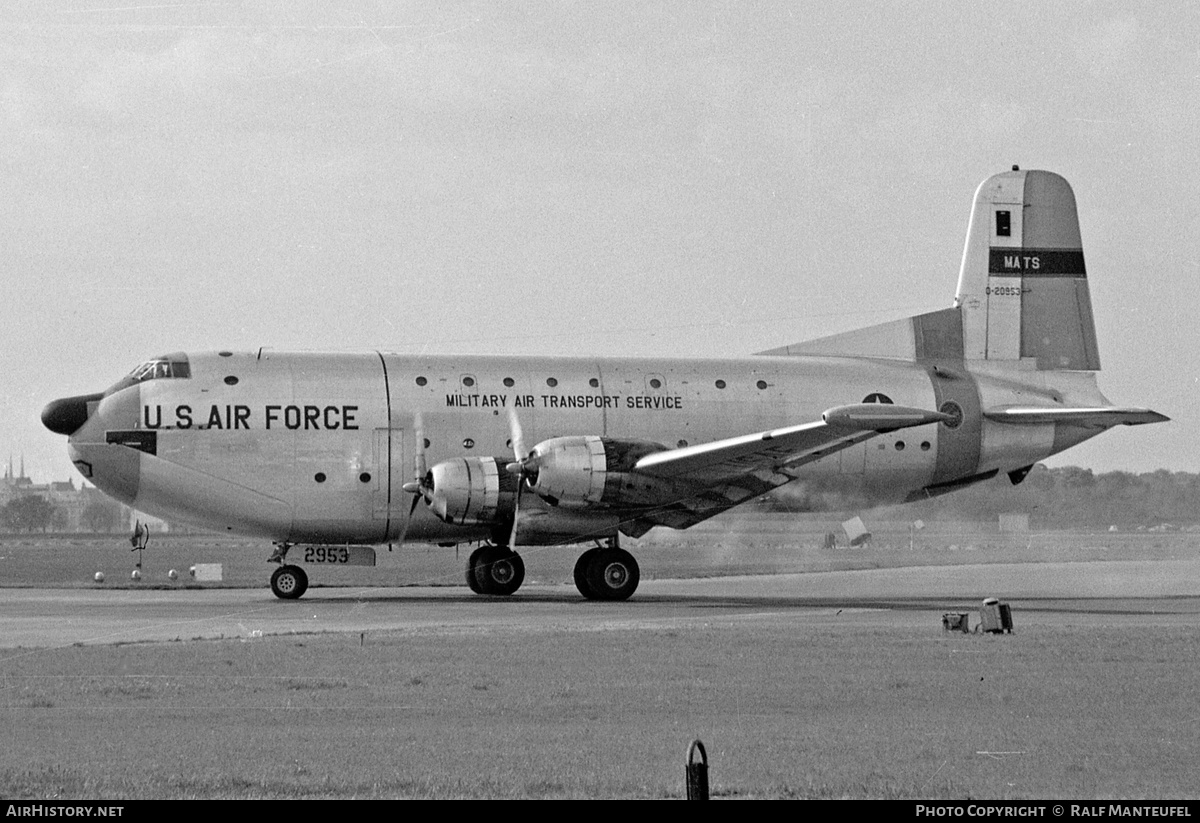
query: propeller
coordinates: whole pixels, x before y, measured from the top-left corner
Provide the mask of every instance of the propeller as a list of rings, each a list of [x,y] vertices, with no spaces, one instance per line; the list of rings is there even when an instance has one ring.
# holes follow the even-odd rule
[[[514,407],[508,407],[508,419],[510,430],[510,442],[514,452],[515,461],[507,464],[505,470],[517,477],[517,487],[513,512],[513,522],[508,545],[510,551],[514,551],[519,521],[521,496],[530,475],[536,476],[536,455],[526,451],[523,434],[518,415]]]
[[[415,449],[414,456],[414,480],[403,484],[402,490],[413,495],[412,505],[397,542],[402,547],[408,530],[418,504],[423,499],[428,500],[432,490],[429,485],[428,469],[426,465],[425,444],[423,421],[420,413],[415,413],[414,418]]]

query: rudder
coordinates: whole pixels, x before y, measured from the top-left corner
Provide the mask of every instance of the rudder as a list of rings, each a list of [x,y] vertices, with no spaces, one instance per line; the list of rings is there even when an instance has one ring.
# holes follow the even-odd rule
[[[961,310],[965,358],[1008,361],[1031,359],[1039,370],[1099,370],[1100,365],[1074,194],[1064,177],[1045,171],[1012,170],[984,180],[976,192],[961,268],[955,304]]]

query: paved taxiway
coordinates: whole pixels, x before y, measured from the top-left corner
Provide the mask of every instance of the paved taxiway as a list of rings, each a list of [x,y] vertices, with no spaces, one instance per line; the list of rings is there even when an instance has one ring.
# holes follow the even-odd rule
[[[975,610],[983,597],[996,596],[1012,603],[1016,628],[1066,621],[1200,626],[1200,561],[1109,562],[970,565],[679,580],[644,580],[635,597],[626,603],[585,602],[570,585],[528,585],[512,598],[487,598],[470,595],[464,587],[314,588],[298,602],[277,601],[267,589],[144,589],[95,587],[80,589],[0,589],[0,648],[43,648],[69,645],[246,637],[293,633],[406,631],[431,632],[594,630],[662,626],[696,621],[719,622],[785,618],[815,625],[939,625],[942,612]]]

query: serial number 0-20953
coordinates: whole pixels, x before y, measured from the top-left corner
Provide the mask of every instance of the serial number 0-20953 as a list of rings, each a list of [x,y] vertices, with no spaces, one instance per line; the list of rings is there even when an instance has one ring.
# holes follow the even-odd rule
[[[304,558],[307,563],[322,563],[345,564],[350,563],[350,554],[347,548],[343,546],[317,546],[306,548]]]
[[[1009,296],[1018,296],[1022,294],[1022,288],[1018,286],[998,286],[996,287],[988,287],[985,292],[990,295]]]

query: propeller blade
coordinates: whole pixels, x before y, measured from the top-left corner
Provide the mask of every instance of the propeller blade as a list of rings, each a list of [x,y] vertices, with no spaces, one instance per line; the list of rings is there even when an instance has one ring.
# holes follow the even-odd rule
[[[426,464],[424,431],[422,415],[418,412],[413,415],[413,428],[415,440],[414,461],[414,479],[402,485],[402,490],[414,496],[408,514],[397,540],[398,545],[403,546],[410,525],[413,519],[419,500],[428,499],[428,489],[426,485],[427,468]]]
[[[516,540],[520,513],[520,503],[523,486],[525,485],[523,478],[518,478],[516,495],[514,500],[513,517],[513,522],[508,543],[508,547],[511,551],[515,551]]]
[[[425,439],[422,415],[419,412],[414,414],[414,433],[416,442],[416,446],[414,454],[414,479],[419,483],[423,482],[427,472],[425,449]]]
[[[506,471],[517,476],[517,487],[513,512],[513,522],[508,543],[509,550],[515,551],[515,546],[519,522],[521,497],[525,484],[525,470],[531,456],[526,450],[523,433],[517,413],[514,407],[508,407],[508,419],[510,430],[510,442],[514,452],[515,462],[506,465]]]
[[[418,503],[423,498],[418,488],[418,492],[414,494],[412,504],[408,516],[396,541],[399,546],[403,547],[408,530],[414,516]],[[405,490],[410,484],[405,484]]]
[[[525,448],[523,434],[518,416],[515,408],[510,406],[508,409],[508,419],[510,430],[510,440],[514,455],[518,463],[523,463],[527,460],[529,455]]]

